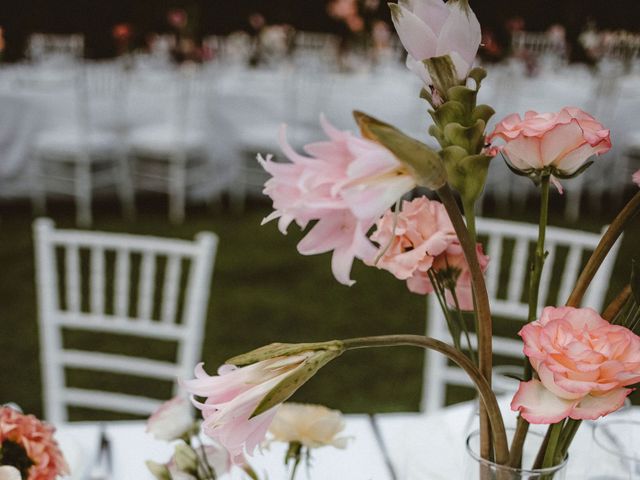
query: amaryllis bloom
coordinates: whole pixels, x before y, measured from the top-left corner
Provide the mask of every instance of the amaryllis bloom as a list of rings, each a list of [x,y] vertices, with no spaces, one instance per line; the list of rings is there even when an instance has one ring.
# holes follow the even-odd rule
[[[251,417],[261,402],[277,385],[288,377],[307,367],[306,362],[315,352],[307,352],[297,355],[276,357],[239,368],[228,364],[221,366],[216,376],[207,375],[200,363],[195,370],[195,379],[184,381],[183,385],[193,396],[205,398],[204,402],[193,399],[194,405],[201,410],[204,419],[203,429],[206,434],[221,444],[230,453],[235,464],[244,463],[244,451],[250,454],[263,439],[278,409],[278,405],[256,416]]]
[[[633,174],[632,177],[633,182],[637,184],[640,188],[640,170],[639,170]]]
[[[593,156],[605,153],[611,149],[610,131],[589,114],[575,107],[566,107],[556,113],[539,113],[532,111],[526,113],[523,120],[518,114],[509,115],[498,124],[488,138],[489,143],[501,138],[505,143],[500,148],[506,159],[513,168],[527,174],[548,169],[548,173],[560,178],[574,174]]]
[[[146,431],[159,440],[171,441],[180,438],[190,430],[193,426],[194,420],[192,412],[192,406],[188,399],[182,396],[177,396],[166,402],[148,418]]]
[[[415,181],[400,162],[386,149],[377,143],[337,129],[321,118],[322,126],[329,140],[306,145],[304,149],[308,156],[296,153],[287,142],[284,126],[280,133],[281,148],[290,162],[275,162],[269,157],[258,156],[258,161],[272,177],[266,182],[263,192],[272,199],[275,211],[264,219],[263,224],[277,218],[280,232],[285,233],[293,220],[304,230],[310,222],[317,221],[298,245],[298,251],[305,256],[333,251],[332,272],[340,283],[351,285],[350,273],[354,258],[366,261],[372,258],[376,250],[365,235],[381,214],[401,196],[415,187]]]
[[[25,460],[32,464],[23,472],[24,480],[55,480],[58,476],[69,474],[69,469],[54,437],[54,427],[42,422],[32,415],[25,415],[10,407],[0,407],[0,444],[3,450],[2,460],[5,465],[13,465],[21,469]],[[20,456],[20,465],[11,463],[13,455]]]
[[[625,327],[610,324],[590,308],[546,307],[543,311],[540,319],[525,326],[519,333],[525,342],[524,351],[540,378],[521,383],[511,403],[511,409],[519,411],[524,418],[531,423],[540,424],[556,423],[567,417],[575,419],[596,419],[620,408],[632,390],[624,387],[640,382],[640,338]]]
[[[325,446],[333,446],[337,448],[346,448],[348,438],[339,436],[345,427],[345,421],[340,411],[330,409],[321,405],[290,403],[285,403],[278,411],[269,429],[273,441],[288,443],[297,442],[308,448],[317,448]]]
[[[401,211],[395,213],[389,209],[377,223],[376,228],[370,238],[380,245],[380,253],[384,252],[377,262],[375,266],[389,271],[399,279],[406,280],[410,278],[417,272],[426,272],[432,267],[435,257],[445,252],[457,239],[454,228],[443,204],[422,196],[409,201],[403,201]]]
[[[390,4],[393,22],[401,41],[408,53],[407,60],[407,67],[419,76],[427,85],[431,84],[431,79],[423,61],[435,57],[449,55],[456,69],[458,79],[462,80],[466,78],[472,66],[481,42],[481,28],[476,16],[468,6],[466,0],[449,0],[446,4],[441,0],[399,0],[398,5]]]

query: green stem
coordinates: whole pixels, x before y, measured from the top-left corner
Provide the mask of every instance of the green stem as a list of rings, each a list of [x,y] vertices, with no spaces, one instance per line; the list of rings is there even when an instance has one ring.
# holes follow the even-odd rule
[[[558,447],[555,458],[555,462],[557,463],[565,458],[571,443],[577,432],[582,422],[581,420],[568,419],[562,431],[558,445]]]
[[[545,259],[545,247],[546,229],[548,221],[550,178],[549,176],[543,176],[541,180],[541,191],[538,236],[531,271],[529,283],[528,314],[528,322],[534,321],[537,317],[537,311],[541,278]],[[519,415],[517,423],[516,431],[512,440],[510,462],[510,466],[518,466],[521,462],[523,448],[529,426],[528,422]],[[527,381],[532,378],[532,369],[528,358],[525,358],[524,365],[524,380]]]
[[[459,324],[462,331],[465,336],[469,351],[469,355],[473,363],[476,365],[478,364],[476,356],[471,341],[469,333],[464,317],[462,310],[461,311],[460,306],[454,286],[449,289],[453,298],[456,309]]]
[[[463,206],[467,229],[469,230],[469,233],[474,243],[475,243],[477,238],[476,231],[475,201],[468,201],[463,198]]]
[[[295,478],[298,467],[300,465],[301,461],[301,457],[299,454],[295,459],[291,472],[290,480],[294,480]]]
[[[559,441],[563,426],[562,420],[561,422],[554,424],[550,427],[550,431],[549,438],[543,461],[542,467],[543,469],[553,467],[557,449]]]
[[[537,310],[541,277],[545,258],[545,247],[546,227],[548,222],[549,190],[550,176],[543,176],[541,184],[541,199],[538,236],[529,286],[529,299],[528,322],[536,321],[537,315]]]
[[[451,318],[451,313],[446,304],[446,300],[444,294],[436,276],[430,268],[427,273],[434,289],[435,294],[448,326],[455,348],[462,352],[462,349],[459,336],[455,332],[453,321]]]
[[[436,191],[446,209],[461,245],[470,271],[477,317],[478,363],[479,369],[486,382],[491,386],[492,358],[492,322],[489,299],[483,274],[478,261],[475,242],[463,220],[460,210],[449,185],[445,185]],[[482,403],[479,410],[480,422],[480,454],[482,458],[489,459],[491,454],[490,422],[484,405]]]
[[[347,350],[351,349],[409,345],[432,349],[446,356],[464,370],[476,386],[489,420],[489,430],[493,435],[493,440],[495,452],[495,463],[502,465],[506,464],[509,457],[508,444],[503,419],[495,396],[489,384],[480,371],[471,361],[468,357],[448,344],[432,338],[416,335],[383,335],[385,336],[365,337],[342,340],[343,347]]]

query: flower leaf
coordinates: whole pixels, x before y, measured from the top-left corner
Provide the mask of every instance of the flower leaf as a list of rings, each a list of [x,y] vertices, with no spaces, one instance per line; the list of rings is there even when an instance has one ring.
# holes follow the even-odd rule
[[[461,102],[451,100],[442,105],[435,110],[430,110],[429,112],[437,126],[442,129],[447,125],[451,123],[457,123],[464,124],[467,116],[467,110]]]
[[[341,341],[335,341],[308,343],[291,344],[283,343],[273,343],[243,354],[231,358],[226,361],[227,364],[238,366],[243,366],[252,364],[275,357],[295,355],[311,351],[336,351],[341,353],[344,349]]]
[[[479,153],[484,145],[484,135],[485,123],[482,119],[478,119],[472,127],[465,127],[459,123],[450,123],[443,130],[444,136],[451,144],[459,146],[465,149],[470,154]]]
[[[257,416],[285,401],[289,398],[305,383],[316,374],[318,370],[332,360],[341,355],[342,350],[319,350],[306,360],[301,367],[293,371],[288,375],[269,392],[265,395],[252,414],[250,418]]]
[[[486,70],[481,67],[475,67],[469,72],[468,77],[473,79],[475,81],[476,85],[476,91],[478,91],[481,85],[482,79],[486,78],[487,74]]]
[[[434,87],[440,94],[443,100],[447,101],[447,93],[451,87],[455,86],[460,84],[457,75],[456,69],[449,55],[442,55],[444,56],[434,57],[423,60],[423,62],[428,71],[430,77]]]
[[[593,161],[589,161],[585,163],[582,166],[574,172],[570,174],[563,173],[560,171],[554,168],[553,175],[556,177],[560,179],[570,179],[576,177],[582,173],[594,163]]]
[[[472,113],[472,118],[474,122],[481,118],[486,124],[488,123],[490,118],[495,114],[495,110],[488,105],[482,104],[475,107]]]
[[[354,116],[364,137],[379,143],[389,150],[409,171],[418,185],[435,191],[446,184],[447,178],[443,161],[438,154],[425,144],[403,133],[393,126],[380,121],[361,112],[355,111]]]

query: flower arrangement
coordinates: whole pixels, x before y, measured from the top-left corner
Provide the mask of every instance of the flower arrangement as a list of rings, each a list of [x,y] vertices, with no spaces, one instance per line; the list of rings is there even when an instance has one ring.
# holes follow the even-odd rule
[[[52,480],[69,473],[69,468],[54,438],[54,427],[42,422],[32,415],[26,415],[11,406],[0,406],[0,480]]]
[[[551,469],[564,465],[569,447],[583,419],[596,419],[618,409],[640,378],[640,337],[635,333],[640,325],[640,276],[635,268],[630,282],[603,312],[580,307],[582,297],[609,250],[640,210],[640,191],[617,215],[583,270],[564,306],[548,306],[538,312],[538,298],[545,261],[545,234],[548,216],[550,184],[562,192],[561,182],[583,173],[596,157],[611,149],[610,131],[589,114],[572,106],[553,113],[527,112],[523,118],[516,114],[506,117],[487,135],[486,127],[495,110],[476,101],[486,71],[472,67],[481,39],[479,24],[467,0],[403,0],[391,6],[393,22],[408,53],[407,65],[424,83],[420,97],[427,102],[433,123],[429,131],[441,148],[437,151],[388,124],[360,112],[353,113],[361,135],[336,129],[324,117],[320,121],[328,139],[307,145],[301,155],[288,145],[284,126],[279,141],[288,162],[275,162],[271,156],[258,156],[258,161],[271,176],[263,190],[273,201],[274,210],[263,222],[276,221],[283,234],[293,222],[308,231],[297,247],[303,256],[332,252],[331,268],[337,282],[352,286],[351,269],[355,260],[387,270],[417,294],[437,294],[452,334],[453,345],[420,335],[392,335],[300,344],[272,344],[230,359],[211,377],[198,365],[194,379],[184,383],[204,418],[204,431],[230,453],[232,462],[238,463],[259,444],[275,421],[276,431],[283,430],[277,412],[285,401],[323,366],[350,349],[409,345],[436,350],[461,367],[474,383],[480,400],[480,456],[498,470],[544,469],[546,479],[554,477]],[[498,155],[513,173],[531,179],[540,191],[539,232],[528,279],[528,321],[521,331],[525,363],[521,384],[510,405],[518,414],[517,427],[510,443],[492,384],[492,323],[491,308],[483,274],[489,262],[475,236],[475,207],[486,181],[490,162]],[[534,465],[523,465],[523,447],[530,424],[550,425]],[[462,311],[473,311],[477,349],[463,349],[453,325],[463,326]],[[409,201],[401,199],[417,186],[433,191],[440,201],[420,196]],[[481,479],[491,473],[480,468]]]
[[[285,464],[292,463],[290,478],[294,480],[299,466],[304,459],[309,467],[313,449],[329,446],[345,448],[349,438],[339,436],[345,426],[341,412],[319,405],[288,403],[263,415],[263,419],[251,422],[243,418],[238,418],[242,434],[238,437],[238,430],[234,430],[232,421],[223,431],[212,430],[212,440],[205,444],[200,438],[201,430],[207,433],[211,419],[202,422],[194,420],[191,403],[185,396],[177,396],[163,404],[147,421],[147,432],[158,440],[175,442],[174,454],[168,462],[163,464],[152,461],[146,461],[147,468],[159,480],[214,480],[238,469],[250,478],[256,480],[260,478],[246,459],[245,448],[251,453],[258,443],[267,448],[273,443],[284,443],[288,445],[285,456]],[[240,387],[252,372],[244,371],[234,384]],[[200,369],[200,381],[212,378]],[[246,426],[255,432],[248,434],[256,443],[247,438]],[[269,441],[264,441],[267,429],[270,435]]]

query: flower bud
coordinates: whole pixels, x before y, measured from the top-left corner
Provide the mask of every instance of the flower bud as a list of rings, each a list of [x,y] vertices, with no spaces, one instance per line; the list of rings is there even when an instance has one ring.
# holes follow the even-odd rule
[[[168,469],[165,465],[149,460],[148,459],[145,463],[148,469],[154,477],[158,480],[171,480],[171,475]]]
[[[174,457],[175,463],[179,470],[188,473],[197,473],[198,465],[198,458],[196,454],[193,449],[184,443],[180,443],[175,446]]]

